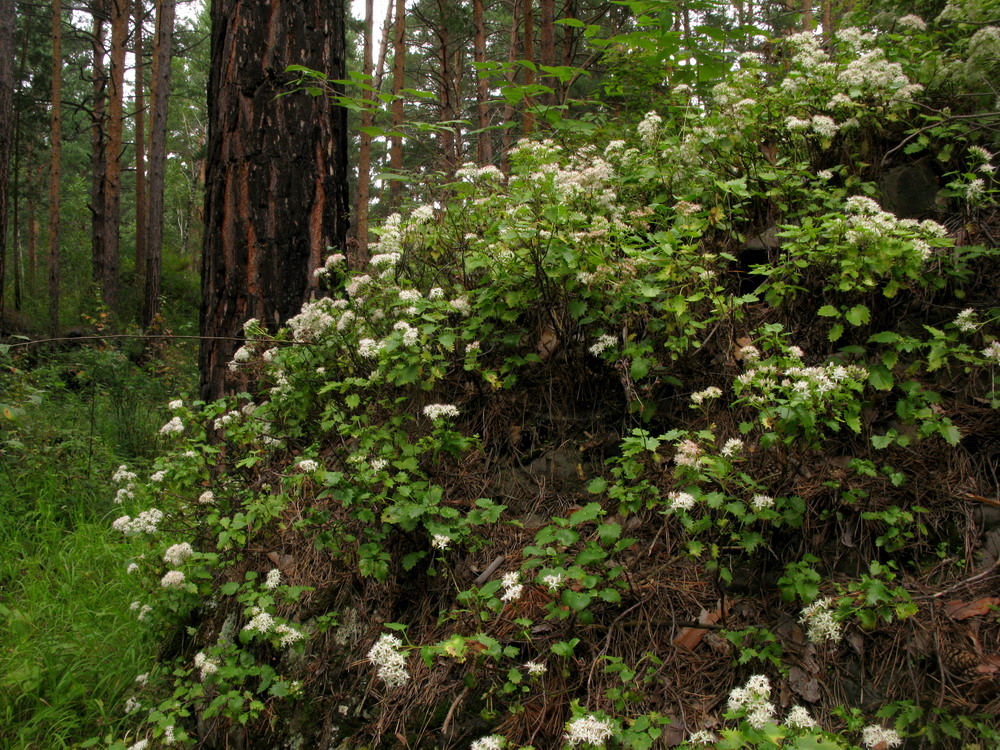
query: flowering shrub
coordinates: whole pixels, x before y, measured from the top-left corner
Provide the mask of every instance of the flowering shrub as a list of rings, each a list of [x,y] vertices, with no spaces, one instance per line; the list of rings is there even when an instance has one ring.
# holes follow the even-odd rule
[[[191,629],[150,721],[154,736],[194,737],[193,716],[260,728],[301,715],[304,691],[322,690],[348,729],[389,737],[389,728],[440,720],[443,735],[463,701],[482,719],[465,743],[483,749],[526,745],[537,732],[568,747],[651,747],[663,737],[664,651],[699,648],[709,626],[724,621],[724,637],[712,642],[726,664],[760,660],[770,670],[733,689],[723,716],[706,703],[684,729],[688,746],[755,747],[795,737],[802,747],[838,736],[888,746],[900,738],[836,716],[804,677],[793,685],[785,649],[829,661],[848,643],[920,613],[899,569],[875,557],[923,541],[932,532],[915,521],[920,508],[881,500],[913,479],[882,457],[913,445],[956,446],[962,436],[935,388],[956,390],[946,376],[961,370],[976,398],[996,401],[995,313],[982,304],[897,331],[887,304],[933,307],[971,276],[976,261],[938,221],[898,218],[882,209],[874,176],[857,154],[874,132],[912,115],[921,87],[876,35],[847,28],[825,49],[811,33],[785,40],[789,73],[781,79],[764,55],[743,54],[729,78],[703,100],[678,87],[625,137],[572,149],[555,139],[524,140],[511,153],[511,173],[466,164],[442,199],[391,216],[382,225],[369,267],[350,276],[339,253],[315,271],[331,296],[312,300],[275,336],[250,320],[232,367],[256,387],[215,405],[175,400],[162,434],[176,445],[144,484],[125,468],[115,474],[128,515],[112,523],[136,546],[136,572],[151,581],[147,616]],[[849,575],[806,550],[840,542],[859,553]],[[772,231],[763,262],[746,262],[747,240]],[[778,704],[778,680],[814,706]],[[303,660],[323,658],[339,677],[326,683]],[[732,608],[733,599],[750,591],[768,606]],[[648,648],[636,646],[622,628],[647,629]],[[971,189],[979,211],[993,200],[986,185]],[[568,471],[555,460],[556,449],[575,451]],[[659,571],[677,576],[679,599]],[[899,26],[919,31],[919,19],[903,17]],[[363,703],[377,693],[383,715]],[[674,619],[647,623],[660,610]]]

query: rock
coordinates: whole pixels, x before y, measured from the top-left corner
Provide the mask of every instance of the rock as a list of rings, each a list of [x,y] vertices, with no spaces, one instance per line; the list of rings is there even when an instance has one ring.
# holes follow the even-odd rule
[[[934,209],[939,189],[938,177],[928,160],[923,160],[915,163],[897,166],[885,172],[879,180],[883,208],[901,218],[915,218]]]

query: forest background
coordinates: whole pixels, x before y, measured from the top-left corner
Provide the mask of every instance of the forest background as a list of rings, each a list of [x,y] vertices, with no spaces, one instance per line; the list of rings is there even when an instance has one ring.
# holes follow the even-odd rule
[[[351,230],[314,277],[325,290],[296,317],[236,323],[224,360],[239,398],[204,404],[196,363],[200,311],[211,36],[209,9],[175,16],[174,2],[96,2],[82,6],[0,3],[0,329],[3,357],[0,735],[11,746],[36,747],[333,743],[335,738],[389,747],[716,744],[720,747],[989,746],[997,741],[996,493],[997,315],[995,164],[1000,6],[995,2],[588,2],[402,2],[389,3],[379,36],[373,9],[346,24],[346,77],[297,67],[278,77],[287,96],[309,96],[345,107]],[[387,289],[364,291],[378,273]]]

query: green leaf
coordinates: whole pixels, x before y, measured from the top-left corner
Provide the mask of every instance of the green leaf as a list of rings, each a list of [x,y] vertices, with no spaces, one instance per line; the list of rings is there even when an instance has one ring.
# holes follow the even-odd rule
[[[877,365],[870,368],[869,373],[869,382],[876,389],[884,391],[890,391],[893,387],[894,383],[894,379],[891,372],[884,365]]]
[[[592,494],[601,494],[607,489],[607,480],[602,477],[596,477],[590,481],[587,486],[587,491]]]
[[[961,439],[961,435],[957,427],[949,421],[938,426],[938,431],[941,436],[949,445],[954,446],[958,444]]]
[[[841,313],[837,308],[831,305],[824,305],[817,311],[817,315],[821,317],[840,317]]]
[[[851,308],[845,315],[846,319],[854,326],[858,326],[869,323],[871,318],[869,309],[866,306],[858,304]]]
[[[564,589],[561,596],[561,601],[575,611],[581,611],[587,608],[592,600],[592,596],[588,593],[578,592],[568,589]]]
[[[569,518],[569,522],[571,526],[575,526],[592,521],[604,514],[604,510],[599,503],[593,502],[574,512]]]
[[[239,584],[236,582],[229,582],[220,586],[220,592],[225,595],[231,595],[236,593],[239,589]]]
[[[843,333],[844,329],[843,325],[839,323],[832,325],[828,333],[828,340],[831,342],[835,342],[840,339]]]

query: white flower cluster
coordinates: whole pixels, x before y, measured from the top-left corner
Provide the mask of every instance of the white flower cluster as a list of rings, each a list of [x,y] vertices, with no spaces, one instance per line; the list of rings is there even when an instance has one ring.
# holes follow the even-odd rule
[[[506,738],[502,735],[495,734],[493,735],[485,736],[474,741],[470,746],[470,750],[501,750],[506,744]]]
[[[492,165],[488,165],[480,167],[473,163],[467,162],[460,167],[456,172],[456,177],[474,182],[481,180],[486,180],[500,182],[503,178],[503,173],[496,167]]]
[[[443,550],[447,550],[452,540],[451,538],[446,535],[435,533],[432,538],[432,546],[437,549]]]
[[[390,634],[383,634],[370,650],[367,655],[370,662],[377,667],[378,675],[390,689],[403,685],[409,680],[410,676],[406,667],[406,657],[402,650],[402,643],[397,636]]]
[[[123,464],[118,467],[112,478],[115,483],[133,483],[137,478],[136,474],[128,470],[127,466]]]
[[[457,418],[460,412],[456,406],[449,404],[428,404],[422,409],[425,416],[432,420],[447,418]]]
[[[990,345],[981,351],[981,355],[987,359],[992,360],[991,364],[996,365],[1000,365],[1000,341],[993,341]]]
[[[538,663],[533,661],[529,661],[523,665],[529,676],[536,677],[544,675],[547,671],[547,666],[543,663]]]
[[[768,679],[762,675],[755,675],[750,678],[745,686],[736,688],[729,694],[728,709],[733,712],[743,712],[749,724],[756,729],[763,729],[766,724],[774,720],[775,705],[769,702],[771,688]]]
[[[910,29],[918,31],[925,31],[927,27],[926,22],[920,17],[916,15],[910,14],[902,17],[896,20],[896,25],[902,28]]]
[[[806,635],[811,642],[818,643],[828,640],[838,643],[842,637],[842,626],[835,616],[835,602],[829,598],[823,598],[817,600],[802,610],[799,622],[806,626]]]
[[[668,498],[669,503],[668,510],[690,510],[696,503],[695,497],[689,493],[677,491],[669,493]]]
[[[501,584],[504,590],[500,600],[506,602],[517,600],[521,595],[523,591],[523,585],[519,581],[519,572],[512,571],[505,574],[501,580]]]
[[[265,634],[272,631],[275,626],[273,616],[258,607],[253,607],[251,611],[253,615],[252,619],[243,628],[244,631],[253,631]]]
[[[199,497],[197,503],[205,505],[214,503],[214,493],[210,490],[205,490]]]
[[[870,748],[875,748],[880,745],[886,748],[891,748],[896,747],[902,744],[902,739],[898,733],[894,730],[883,727],[879,725],[868,725],[862,731],[862,743]]]
[[[277,568],[272,568],[267,575],[263,587],[268,590],[273,590],[277,588],[281,585],[282,579],[281,571]]]
[[[250,349],[245,346],[241,346],[234,354],[232,359],[228,365],[229,370],[234,372],[238,370],[240,366],[249,362],[252,356]]]
[[[755,494],[751,500],[751,505],[754,511],[758,512],[765,509],[773,507],[774,503],[774,499],[768,495],[760,494]]]
[[[560,587],[564,581],[564,577],[562,573],[556,573],[554,574],[548,574],[542,577],[542,583],[549,588],[550,591],[554,591]]]
[[[194,667],[200,671],[200,677],[203,682],[209,676],[218,672],[218,664],[213,660],[209,658],[202,652],[198,652],[194,658]]]
[[[408,323],[404,321],[397,321],[393,326],[394,330],[402,332],[402,342],[404,346],[413,346],[419,341],[419,330]]]
[[[280,624],[275,627],[274,632],[280,639],[280,647],[287,648],[305,637],[302,632],[286,624]]]
[[[150,475],[150,481],[157,483],[161,482],[165,479],[166,475],[166,470],[159,470]]]
[[[155,508],[151,508],[142,512],[134,519],[127,515],[119,517],[112,524],[112,528],[121,532],[127,536],[132,536],[140,534],[151,534],[156,532],[160,523],[164,516],[163,512]]]
[[[607,350],[617,345],[618,339],[615,335],[603,334],[598,339],[589,349],[590,353],[595,356],[598,356]]]
[[[319,465],[317,461],[310,459],[303,459],[298,462],[295,468],[304,473],[311,473],[317,471],[319,467]]]
[[[711,386],[703,390],[692,394],[691,399],[694,404],[701,405],[706,399],[718,398],[722,396],[722,391],[717,387]]]
[[[170,570],[161,578],[161,587],[167,589],[178,588],[182,588],[185,582],[185,576],[183,572],[175,570]]]
[[[811,729],[819,727],[814,717],[813,719],[806,708],[796,705],[791,708],[786,717],[785,723],[789,728],[798,729]]]
[[[165,551],[163,559],[167,564],[176,567],[180,566],[190,557],[194,554],[194,550],[190,544],[186,542],[182,542],[171,546]]]
[[[673,459],[677,466],[697,467],[702,451],[700,446],[690,439],[686,439],[677,446],[677,451]]]
[[[429,205],[423,205],[416,208],[411,212],[410,219],[411,225],[419,225],[428,222],[434,218],[435,211],[433,206]]]
[[[180,418],[176,416],[160,428],[160,433],[165,435],[183,432],[184,426]]]
[[[975,317],[975,310],[971,308],[967,308],[959,313],[954,321],[954,325],[962,332],[974,332],[978,327]]]
[[[721,455],[728,458],[733,457],[744,449],[744,444],[742,440],[738,438],[731,438],[724,444],[721,450]]]
[[[572,746],[581,744],[604,745],[615,733],[614,723],[609,719],[600,719],[591,714],[568,721],[567,731],[564,737],[565,741]]]
[[[296,342],[307,343],[318,341],[322,336],[335,327],[339,314],[331,299],[324,297],[305,303],[297,315],[288,320],[288,325]]]
[[[397,213],[393,213],[386,219],[381,228],[378,241],[371,244],[371,251],[373,256],[381,254],[399,254],[402,250],[403,233],[402,228],[402,217]],[[356,295],[357,290],[351,291],[349,287],[348,292],[352,297]]]
[[[687,743],[693,745],[712,745],[718,741],[718,737],[713,733],[707,730],[700,730],[690,734],[687,740]]]
[[[656,139],[663,119],[654,111],[649,111],[644,118],[637,126],[637,132],[643,142],[647,145],[651,145]]]

